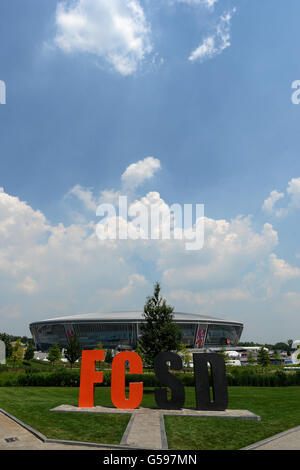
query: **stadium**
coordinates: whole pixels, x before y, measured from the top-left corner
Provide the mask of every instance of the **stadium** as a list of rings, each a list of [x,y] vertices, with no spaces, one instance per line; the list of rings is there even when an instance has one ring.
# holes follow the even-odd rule
[[[143,311],[137,312],[96,313],[68,316],[49,319],[32,323],[29,326],[37,350],[46,351],[55,343],[64,349],[68,344],[68,339],[75,333],[83,349],[95,349],[100,341],[105,349],[121,350],[136,349],[140,333],[140,325],[144,322]],[[242,334],[243,324],[239,322],[223,320],[218,318],[196,314],[173,312],[174,321],[181,327],[183,343],[191,350],[205,350],[236,346]]]

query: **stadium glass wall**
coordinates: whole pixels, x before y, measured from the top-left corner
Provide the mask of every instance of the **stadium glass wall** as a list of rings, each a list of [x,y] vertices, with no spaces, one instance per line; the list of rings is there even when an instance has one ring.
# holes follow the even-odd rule
[[[51,319],[33,323],[29,325],[37,350],[46,351],[56,342],[60,347],[67,347],[69,338],[76,334],[81,345],[85,349],[95,349],[100,341],[105,349],[135,349],[138,343],[139,327],[143,320],[142,312],[124,312],[118,313],[79,315]],[[195,314],[178,313],[174,312],[174,319],[181,329],[183,337],[183,342],[189,349],[200,349],[213,347],[234,346],[238,344],[243,328],[243,324]]]

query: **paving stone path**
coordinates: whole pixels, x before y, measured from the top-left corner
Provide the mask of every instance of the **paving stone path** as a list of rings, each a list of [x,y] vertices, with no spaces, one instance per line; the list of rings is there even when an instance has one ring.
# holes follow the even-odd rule
[[[81,408],[69,405],[60,405],[50,411],[63,412],[94,413],[127,414],[132,415],[122,439],[121,445],[137,449],[168,449],[167,439],[165,431],[164,420],[164,415],[181,416],[208,417],[216,417],[237,419],[260,420],[259,416],[247,410],[204,411],[200,411],[192,409],[172,410],[151,409],[142,407],[134,410],[122,410],[113,408],[97,406],[90,408]]]

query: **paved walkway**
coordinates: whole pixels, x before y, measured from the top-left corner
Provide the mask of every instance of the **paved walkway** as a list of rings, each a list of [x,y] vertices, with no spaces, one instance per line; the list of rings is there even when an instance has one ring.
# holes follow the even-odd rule
[[[124,434],[122,439],[121,444],[130,447],[148,449],[168,449],[163,419],[161,413],[153,410],[150,414],[148,409],[142,409],[140,413],[132,414],[130,421]]]
[[[262,441],[260,441],[242,449],[243,450],[300,450],[300,426],[296,427],[276,435]]]

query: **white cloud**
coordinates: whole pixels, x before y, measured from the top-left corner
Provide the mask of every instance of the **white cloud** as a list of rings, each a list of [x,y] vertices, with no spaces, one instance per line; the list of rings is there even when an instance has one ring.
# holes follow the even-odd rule
[[[126,187],[131,188],[135,188],[139,186],[145,181],[152,178],[154,174],[157,170],[161,168],[159,159],[151,157],[146,157],[146,158],[130,165],[127,168],[124,172],[121,177],[122,181]]]
[[[274,276],[282,280],[283,281],[288,281],[288,280],[296,278],[300,276],[300,270],[298,267],[294,267],[289,264],[284,260],[277,257],[276,254],[272,253],[269,257],[269,261],[271,270]]]
[[[81,185],[77,184],[66,194],[65,198],[67,198],[72,195],[77,197],[80,201],[82,201],[85,207],[89,210],[91,210],[95,212],[97,207],[97,204],[95,200],[91,189],[87,189],[82,187]]]
[[[293,178],[289,181],[287,189],[287,192],[291,198],[290,207],[293,208],[299,208],[300,206],[300,177],[296,178]]]
[[[184,3],[189,5],[202,6],[203,6],[209,9],[212,9],[214,6],[218,1],[219,0],[170,0],[171,3]]]
[[[93,54],[104,60],[122,75],[129,75],[135,72],[139,65],[152,50],[150,38],[150,27],[147,23],[143,9],[138,0],[76,0],[72,2],[60,2],[57,7],[56,16],[57,33],[55,40],[56,44],[66,53],[75,52],[83,52]]]
[[[206,37],[200,45],[194,50],[192,52],[189,57],[189,60],[193,62],[196,61],[203,61],[212,58],[217,55],[223,52],[227,48],[232,44],[230,42],[231,38],[230,29],[232,17],[236,10],[235,8],[221,16],[215,32],[211,35]]]
[[[282,217],[286,216],[296,209],[300,209],[300,177],[296,178],[292,178],[288,183],[286,190],[286,194],[275,190],[271,191],[270,195],[264,202],[262,208],[263,211],[271,215],[275,215],[277,217]],[[278,200],[285,198],[286,197],[290,198],[285,207],[280,208],[275,210],[275,205]]]
[[[100,204],[108,203],[117,206],[119,201],[119,196],[123,195],[126,193],[130,192],[130,196],[134,195],[134,190],[145,181],[150,179],[154,176],[155,172],[161,168],[160,160],[153,157],[147,157],[129,165],[122,174],[121,178],[123,185],[122,191],[111,189],[106,189],[100,192],[99,197],[95,196],[92,189],[82,187],[80,184],[77,184],[67,192],[64,199],[68,199],[72,196],[75,197],[83,203],[84,208],[95,213],[98,206]],[[77,219],[80,220],[78,212],[75,212]]]
[[[26,276],[24,280],[18,284],[17,285],[17,289],[18,289],[28,294],[32,294],[36,293],[38,289],[38,285],[36,281],[29,276]]]
[[[99,295],[103,297],[112,296],[123,299],[133,294],[135,290],[139,288],[143,288],[145,286],[150,287],[149,283],[143,275],[137,274],[133,274],[129,276],[128,284],[118,289],[102,289],[100,288],[97,292]]]
[[[169,296],[172,301],[184,301],[187,305],[196,306],[200,306],[204,308],[210,307],[223,302],[252,301],[253,299],[251,293],[246,290],[239,288],[233,288],[231,289],[215,289],[207,290],[203,292],[195,292],[187,290],[182,290],[178,289],[171,291]]]
[[[257,329],[267,335],[270,323],[276,325],[279,340],[281,328],[285,326],[281,319],[278,304],[283,311],[286,303],[291,319],[295,318],[290,328],[296,325],[298,320],[292,312],[300,297],[300,290],[294,285],[300,275],[300,267],[293,266],[275,253],[278,242],[278,234],[268,222],[258,231],[251,217],[236,217],[231,220],[205,218],[205,239],[203,249],[193,252],[186,251],[184,240],[99,240],[96,235],[96,222],[50,224],[42,213],[26,203],[2,190],[0,194],[0,291],[1,301],[0,316],[3,330],[22,333],[29,322],[53,316],[87,312],[138,309],[143,306],[146,296],[151,294],[152,284],[156,279],[161,280],[164,296],[178,310],[187,310],[244,321],[246,328],[251,324],[254,336]],[[72,195],[80,198],[90,208],[100,199],[114,201],[122,190],[101,191],[97,197],[91,189],[86,191],[78,184]],[[125,180],[135,185],[150,177],[160,166],[157,161],[155,165],[136,167],[128,166]],[[158,204],[164,211],[169,206],[157,191],[152,191],[133,201],[130,207],[137,210],[140,205]],[[292,194],[296,194],[297,182],[290,185]]]
[[[163,279],[167,286],[190,290],[200,289],[220,289],[236,287],[249,268],[267,258],[268,254],[274,249],[278,242],[277,233],[270,224],[265,224],[260,234],[255,232],[252,226],[251,219],[238,217],[229,222],[225,220],[217,220],[205,218],[205,242],[202,250],[194,253],[193,257],[188,256],[180,246],[170,245],[160,251],[159,266],[163,271]]]
[[[281,193],[276,190],[272,190],[268,198],[264,201],[262,208],[263,211],[267,213],[272,214],[273,212],[274,206],[277,201],[283,198],[284,198],[284,193]]]

